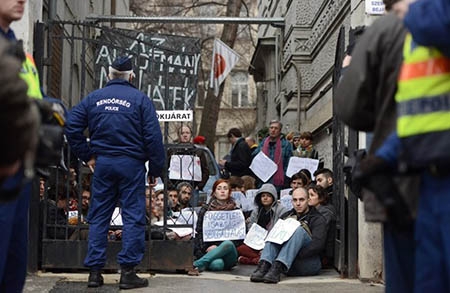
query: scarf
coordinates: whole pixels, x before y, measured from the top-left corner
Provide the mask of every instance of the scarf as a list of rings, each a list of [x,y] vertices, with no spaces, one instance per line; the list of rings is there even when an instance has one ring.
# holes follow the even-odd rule
[[[284,184],[284,176],[283,159],[282,154],[281,137],[278,137],[278,138],[275,143],[275,149],[274,156],[272,160],[276,163],[277,167],[277,171],[275,173],[273,177],[273,184],[277,186],[283,186]],[[262,150],[268,157],[270,157],[269,150],[270,137],[266,138],[263,145]]]
[[[218,211],[233,210],[236,208],[236,204],[234,200],[231,198],[229,198],[226,202],[222,202],[213,197],[209,205],[209,209],[208,210],[214,211]]]

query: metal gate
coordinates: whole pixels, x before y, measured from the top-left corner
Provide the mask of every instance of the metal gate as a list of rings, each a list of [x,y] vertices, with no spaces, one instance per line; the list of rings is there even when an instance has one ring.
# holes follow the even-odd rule
[[[115,57],[124,54],[132,55],[135,60],[136,87],[147,93],[153,100],[157,110],[193,109],[197,85],[197,77],[194,66],[200,66],[194,47],[199,48],[199,44],[186,37],[170,36],[172,41],[184,44],[176,49],[161,37],[147,38],[143,33],[98,25],[93,22],[73,22],[57,21],[46,24],[37,23],[35,33],[35,58],[41,77],[46,85],[48,95],[61,100],[69,110],[88,93],[105,85],[107,68]],[[48,175],[41,184],[40,199],[32,202],[30,218],[31,243],[30,254],[30,270],[43,269],[84,269],[83,262],[87,249],[87,232],[89,227],[85,220],[87,208],[85,204],[90,193],[90,170],[72,155],[68,146],[65,155],[64,167],[55,167],[47,169]],[[184,270],[193,264],[192,241],[170,241],[164,235],[163,239],[146,241],[146,255],[138,268],[142,270]],[[105,269],[118,270],[115,258],[121,247],[118,231],[120,227],[112,223]],[[182,98],[177,98],[173,92],[177,82],[184,91]],[[164,126],[165,142],[169,138],[168,122]],[[147,239],[151,238],[152,226],[148,225]],[[167,185],[165,185],[165,203],[167,203]],[[168,226],[168,222],[164,221],[164,231]],[[104,54],[104,48],[108,48],[108,52]]]
[[[358,254],[358,199],[345,187],[343,167],[347,157],[358,147],[358,133],[348,128],[335,116],[335,103],[333,103],[333,170],[334,176],[333,193],[337,201],[335,206],[337,211],[335,250],[335,267],[340,271],[341,276],[353,278],[357,277],[357,273],[358,262],[357,258]],[[345,55],[345,28],[341,26],[336,47],[335,62],[333,77],[333,89],[335,89],[338,83],[340,75],[342,61]]]

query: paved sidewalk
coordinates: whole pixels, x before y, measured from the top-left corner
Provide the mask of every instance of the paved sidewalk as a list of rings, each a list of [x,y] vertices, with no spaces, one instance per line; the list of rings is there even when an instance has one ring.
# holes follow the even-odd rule
[[[288,292],[375,292],[379,293],[384,292],[384,285],[376,284],[363,283],[358,280],[352,279],[343,279],[333,270],[324,270],[319,276],[305,277],[285,277],[279,284],[269,284],[253,283],[249,281],[249,275],[254,270],[255,266],[241,266],[234,269],[230,272],[203,272],[198,276],[193,277],[183,274],[176,274],[156,273],[152,275],[145,273],[138,275],[149,278],[149,287],[145,288],[130,290],[130,292],[181,292],[186,293],[193,292],[197,293],[202,292],[226,293],[253,292],[257,291],[259,293]],[[104,274],[105,281],[105,285],[100,288],[95,288],[89,289],[86,284],[88,273],[67,274],[39,273],[28,277],[24,292],[62,292],[66,293],[77,292],[119,292],[118,284],[120,276],[119,274]]]

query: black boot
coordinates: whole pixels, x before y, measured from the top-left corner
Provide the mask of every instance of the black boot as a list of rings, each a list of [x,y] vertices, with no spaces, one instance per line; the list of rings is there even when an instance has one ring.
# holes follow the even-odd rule
[[[88,287],[99,287],[103,285],[104,284],[104,280],[100,272],[101,271],[90,271],[89,277],[88,280]]]
[[[285,272],[286,270],[286,266],[282,263],[278,261],[275,261],[269,271],[265,275],[263,279],[264,283],[278,283],[280,280],[281,274]]]
[[[264,260],[260,260],[260,261],[256,270],[251,274],[250,279],[253,282],[263,282],[265,274],[268,272],[271,266],[272,265],[268,262]]]
[[[121,267],[121,272],[120,283],[119,285],[120,289],[131,289],[136,288],[147,287],[148,285],[148,280],[143,278],[138,277],[135,272],[133,267]]]

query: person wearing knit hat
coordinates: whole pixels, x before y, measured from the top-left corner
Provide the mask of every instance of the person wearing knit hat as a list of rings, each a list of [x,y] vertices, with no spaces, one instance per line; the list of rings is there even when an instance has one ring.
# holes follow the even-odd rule
[[[274,225],[281,215],[288,210],[282,205],[278,203],[278,197],[275,185],[268,183],[262,185],[260,189],[256,193],[254,201],[256,206],[253,210],[250,216],[246,222],[248,232],[253,224],[256,224],[269,231]],[[250,264],[257,265],[259,261],[260,251],[253,249],[245,244],[241,244],[237,249],[239,254],[238,262],[242,264]]]

